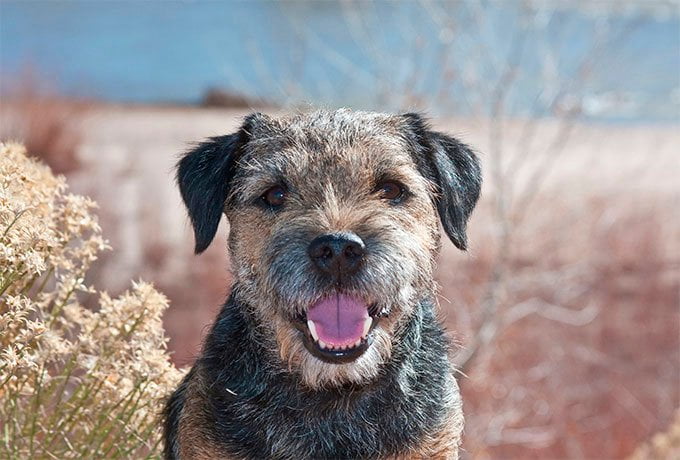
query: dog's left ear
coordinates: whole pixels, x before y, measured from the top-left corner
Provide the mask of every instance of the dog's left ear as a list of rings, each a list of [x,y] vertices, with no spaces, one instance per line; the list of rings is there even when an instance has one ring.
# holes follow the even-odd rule
[[[467,250],[467,241],[466,228],[468,219],[479,198],[482,180],[479,160],[469,147],[452,137],[431,130],[424,119],[417,113],[407,113],[402,116],[406,123],[407,138],[411,144],[415,162],[421,174],[437,186],[438,192],[433,198],[445,232],[454,244],[461,250]]]
[[[243,148],[250,138],[253,124],[262,114],[252,114],[246,118],[239,131],[233,134],[211,138],[201,143],[194,149],[186,153],[178,164],[176,178],[194,230],[195,238],[195,254],[201,253],[210,245],[217,231],[237,161]]]

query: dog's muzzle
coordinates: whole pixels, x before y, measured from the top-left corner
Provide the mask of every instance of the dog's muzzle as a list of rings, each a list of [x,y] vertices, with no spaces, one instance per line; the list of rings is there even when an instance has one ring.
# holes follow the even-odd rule
[[[378,319],[375,313],[375,306],[361,298],[341,292],[343,285],[359,271],[364,261],[366,250],[364,243],[358,235],[350,232],[340,232],[321,235],[312,240],[308,247],[308,254],[316,270],[338,288],[336,292],[331,293],[312,304],[297,324],[298,329],[303,333],[304,344],[310,353],[323,361],[331,363],[345,363],[353,361],[363,354],[371,344],[371,332],[375,327]]]

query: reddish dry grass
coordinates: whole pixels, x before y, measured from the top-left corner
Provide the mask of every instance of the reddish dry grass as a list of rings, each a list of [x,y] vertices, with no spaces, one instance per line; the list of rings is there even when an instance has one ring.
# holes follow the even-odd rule
[[[518,230],[498,311],[500,316],[511,322],[476,357],[461,380],[467,420],[464,446],[470,458],[620,458],[631,453],[639,443],[667,426],[680,399],[678,384],[680,375],[679,268],[677,245],[680,229],[671,202],[664,203],[615,197],[582,200],[580,206],[561,206],[559,198],[545,199],[536,208],[545,211]],[[451,330],[459,330],[462,346],[467,346],[478,327],[474,317],[485,291],[494,258],[493,244],[484,247],[491,237],[475,237],[479,249],[473,257],[456,264],[449,260],[461,258],[445,251],[440,276],[444,297],[454,300],[452,304],[443,303]],[[519,319],[519,312],[535,311]]]
[[[157,288],[179,305],[179,308],[171,308],[166,315],[164,321],[168,335],[170,339],[169,348],[173,350],[172,359],[175,364],[181,367],[192,365],[199,353],[202,342],[228,295],[229,287],[231,283],[231,275],[224,268],[227,264],[224,248],[227,242],[222,238],[216,238],[215,244],[199,257],[187,256],[186,273],[179,279],[165,277],[157,283]],[[208,308],[199,308],[202,306],[211,306]]]
[[[77,151],[83,137],[77,126],[92,106],[91,102],[79,101],[43,92],[31,83],[26,83],[9,97],[3,97],[0,106],[0,138],[21,141],[26,147],[29,155],[39,158],[49,165],[55,173],[70,173],[79,167]]]

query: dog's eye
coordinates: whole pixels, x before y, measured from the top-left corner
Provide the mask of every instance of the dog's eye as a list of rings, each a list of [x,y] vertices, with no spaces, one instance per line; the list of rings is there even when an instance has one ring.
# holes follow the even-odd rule
[[[273,208],[279,207],[284,203],[286,195],[285,189],[281,186],[274,186],[267,190],[260,198],[269,206]]]
[[[396,182],[386,181],[379,184],[377,188],[377,192],[381,199],[397,202],[401,200],[404,194],[404,187]]]

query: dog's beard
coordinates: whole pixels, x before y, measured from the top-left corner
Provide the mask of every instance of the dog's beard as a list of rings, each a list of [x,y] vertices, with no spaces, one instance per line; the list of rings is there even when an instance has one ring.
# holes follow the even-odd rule
[[[380,318],[370,333],[370,343],[357,357],[347,362],[329,362],[312,353],[306,345],[304,333],[291,321],[285,316],[277,314],[274,321],[274,329],[281,359],[290,371],[298,373],[305,385],[311,388],[317,388],[340,386],[348,383],[361,384],[368,383],[379,375],[381,368],[391,357],[395,338],[408,320],[412,312],[412,308],[402,308],[414,304],[415,293],[410,286],[400,289],[398,296],[403,300],[394,303],[389,316]]]
[[[394,232],[389,240],[384,231],[380,232],[380,240],[367,238],[368,254],[360,271],[353,276],[337,280],[330,280],[314,269],[307,255],[308,242],[300,238],[300,229],[287,228],[284,234],[277,236],[263,253],[270,255],[253,267],[236,266],[238,280],[247,295],[246,301],[252,308],[261,326],[268,331],[275,340],[279,358],[289,371],[298,373],[306,386],[314,388],[338,386],[348,383],[366,383],[378,375],[383,364],[390,359],[395,342],[413,312],[414,307],[426,293],[433,292],[432,272],[434,263],[430,251],[410,235]],[[360,339],[360,350],[333,350],[331,353],[352,355],[347,359],[333,360],[319,348],[318,339],[325,340],[317,329],[316,335],[309,328],[308,319],[341,329],[348,323],[351,330],[324,336],[328,345],[347,346]],[[328,317],[332,312],[326,311],[315,317],[315,308],[329,308],[324,302],[335,302],[338,314],[342,314],[341,300],[350,308],[353,316],[334,319]],[[370,332],[366,338],[359,321],[371,318]],[[259,267],[265,267],[261,272],[254,271]]]
[[[378,268],[373,269],[367,268],[363,275],[339,288],[335,285],[312,282],[307,284],[294,282],[286,283],[283,278],[264,289],[257,280],[253,280],[254,293],[251,302],[263,302],[262,292],[269,292],[270,296],[265,301],[266,305],[258,305],[255,309],[262,324],[269,326],[276,340],[279,357],[289,371],[298,373],[306,387],[317,388],[339,386],[349,383],[364,384],[377,377],[384,363],[390,359],[396,338],[408,321],[423,292],[431,292],[431,281],[427,285],[427,290],[415,283],[380,275],[386,271]],[[339,362],[331,362],[309,348],[319,344],[309,342],[314,337],[307,323],[310,308],[331,297],[341,295],[354,296],[363,302],[373,322],[363,350],[351,359]],[[414,265],[410,279],[422,282],[426,279],[428,270],[419,270]],[[405,263],[398,273],[403,277]],[[418,272],[423,274],[423,279],[416,276]],[[274,262],[270,267],[278,266]],[[315,278],[308,275],[308,280]]]

